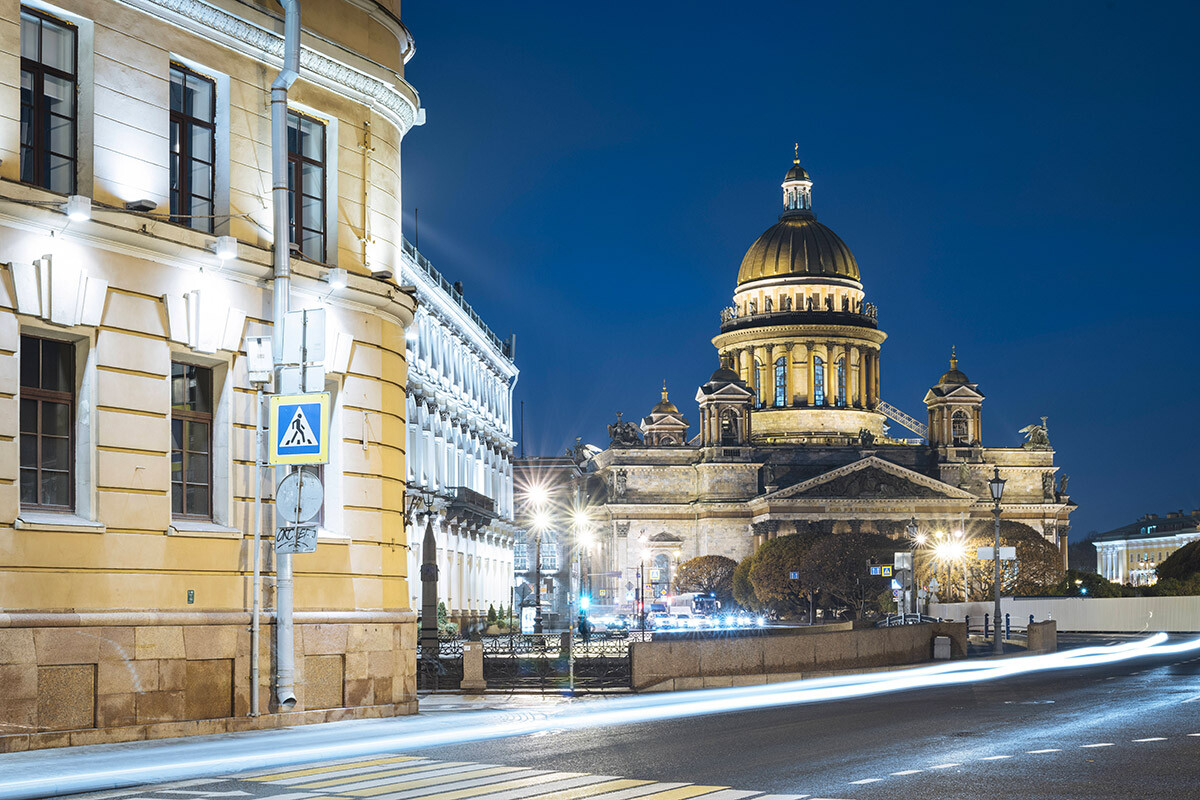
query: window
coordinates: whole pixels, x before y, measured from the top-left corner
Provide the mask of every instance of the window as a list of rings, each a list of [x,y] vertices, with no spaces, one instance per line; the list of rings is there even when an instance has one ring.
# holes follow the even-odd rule
[[[836,406],[841,407],[846,407],[846,374],[845,357],[837,359],[836,366]]]
[[[22,335],[20,348],[20,502],[21,506],[60,509],[73,509],[74,461],[73,411],[74,407],[74,346],[67,342]]]
[[[73,194],[76,189],[77,142],[76,137],[77,31],[74,25],[37,11],[23,8],[21,12],[21,130],[20,173],[22,181],[64,194]]]
[[[556,544],[556,536],[552,533],[544,531],[541,535],[540,554],[542,571],[554,571],[558,569],[558,556]]]
[[[966,413],[962,410],[958,410],[953,413],[951,422],[952,432],[952,444],[967,444],[969,435],[968,428],[968,421]]]
[[[775,362],[775,388],[774,405],[777,407],[784,407],[787,401],[786,358],[781,356]]]
[[[215,167],[215,81],[199,74],[180,64],[172,62],[170,69],[170,211],[172,221],[211,233],[214,225]]]
[[[518,541],[514,544],[514,569],[517,571],[524,571],[528,568],[527,545],[524,540]]]
[[[210,519],[212,515],[212,470],[211,465],[213,408],[212,369],[185,363],[172,362],[171,480],[173,516]]]
[[[320,121],[294,111],[288,111],[288,137],[290,220],[290,242],[298,244],[304,256],[317,261],[325,261],[325,162],[326,158],[325,125]]]
[[[761,408],[764,404],[763,400],[764,368],[763,364],[756,358],[754,361],[754,404],[755,408]]]
[[[814,388],[813,399],[814,405],[821,406],[825,404],[825,383],[824,364],[823,359],[819,356],[813,356],[813,380]]]

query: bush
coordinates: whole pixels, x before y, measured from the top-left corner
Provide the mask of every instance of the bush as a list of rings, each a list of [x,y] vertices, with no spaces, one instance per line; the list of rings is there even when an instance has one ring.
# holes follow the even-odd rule
[[[769,540],[762,545],[754,555],[748,573],[755,597],[760,606],[777,614],[789,615],[808,608],[808,586],[790,578],[790,573],[800,571],[804,558],[819,536],[808,534],[793,534]]]
[[[489,608],[487,614],[487,620],[488,624],[495,624],[497,621],[497,613],[494,605],[489,604]]]
[[[1130,597],[1137,595],[1132,588],[1112,583],[1098,574],[1084,571],[1067,570],[1059,582],[1048,589],[1047,594],[1063,596],[1087,596],[1103,598]]]

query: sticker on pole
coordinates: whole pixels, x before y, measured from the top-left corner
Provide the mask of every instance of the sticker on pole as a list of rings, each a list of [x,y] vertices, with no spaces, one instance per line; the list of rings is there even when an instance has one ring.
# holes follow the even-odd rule
[[[270,397],[268,463],[275,465],[282,464],[323,464],[328,462],[328,440],[330,395],[326,393],[279,395]]]

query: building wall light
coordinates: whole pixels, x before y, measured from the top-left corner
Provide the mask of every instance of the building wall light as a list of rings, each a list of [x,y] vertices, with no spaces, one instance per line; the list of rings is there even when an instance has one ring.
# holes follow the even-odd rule
[[[339,290],[344,289],[347,285],[348,274],[346,269],[342,268],[331,268],[327,273],[326,278],[331,290]]]
[[[86,221],[91,218],[91,198],[81,195],[70,195],[63,207],[70,220],[75,222]]]
[[[213,248],[218,258],[223,261],[236,259],[238,255],[238,242],[236,238],[232,236],[219,236],[215,242]]]

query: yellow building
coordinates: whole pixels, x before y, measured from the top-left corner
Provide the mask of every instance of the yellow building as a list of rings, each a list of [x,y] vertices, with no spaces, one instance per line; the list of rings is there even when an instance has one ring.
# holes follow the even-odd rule
[[[303,5],[299,77],[287,96],[291,309],[326,308],[325,389],[332,397],[330,462],[315,469],[326,484],[316,553],[295,556],[295,707],[285,713],[273,703],[273,473],[263,469],[263,604],[257,710],[250,707],[256,397],[246,367],[246,339],[273,333],[271,87],[283,64],[284,22],[280,5],[264,0],[0,0],[0,686],[0,751],[415,711],[415,615],[409,607],[404,524],[406,329],[413,319],[415,300],[395,282],[401,254],[400,148],[405,132],[424,121],[418,97],[402,75],[414,49],[395,0],[324,0]]]

